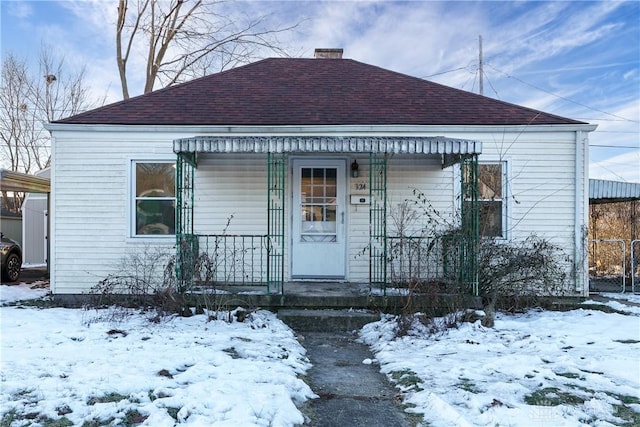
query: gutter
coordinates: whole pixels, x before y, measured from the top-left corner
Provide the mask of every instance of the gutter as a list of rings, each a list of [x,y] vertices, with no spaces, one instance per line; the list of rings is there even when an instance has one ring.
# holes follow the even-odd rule
[[[532,125],[386,125],[268,125],[264,126],[248,125],[231,125],[227,126],[211,125],[161,125],[87,124],[48,123],[44,127],[50,131],[71,131],[80,132],[84,131],[107,132],[144,132],[167,133],[190,133],[196,135],[229,135],[227,134],[254,136],[258,134],[263,135],[322,135],[335,134],[356,136],[361,135],[382,136],[396,133],[400,134],[422,136],[429,134],[436,136],[446,133],[461,133],[512,132],[519,133],[526,132],[569,131],[574,132],[579,131],[590,132],[596,129],[597,125],[583,124]]]

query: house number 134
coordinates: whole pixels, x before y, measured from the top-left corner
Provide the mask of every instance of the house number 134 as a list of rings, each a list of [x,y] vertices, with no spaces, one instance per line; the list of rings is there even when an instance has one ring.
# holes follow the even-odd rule
[[[355,189],[359,191],[366,190],[367,188],[367,187],[366,183],[355,183]]]

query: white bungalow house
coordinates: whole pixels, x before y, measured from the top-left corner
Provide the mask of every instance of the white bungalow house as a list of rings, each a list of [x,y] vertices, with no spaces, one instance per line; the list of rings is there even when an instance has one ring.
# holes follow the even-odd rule
[[[588,135],[596,126],[452,88],[341,57],[342,50],[317,50],[315,59],[270,58],[103,107],[49,124],[52,136],[51,201],[51,291],[58,295],[84,294],[101,279],[119,270],[121,257],[143,247],[156,246],[175,251],[179,284],[195,282],[194,259],[205,254],[212,262],[207,281],[266,284],[269,292],[283,292],[283,283],[294,281],[337,281],[348,287],[357,282],[383,286],[393,280],[399,260],[390,255],[390,246],[403,232],[396,219],[405,202],[424,196],[433,210],[453,219],[459,211],[472,244],[461,248],[462,268],[472,283],[473,240],[482,234],[509,241],[535,233],[558,244],[572,257],[576,273],[567,286],[576,296],[588,293],[585,245],[588,195],[587,174]],[[446,269],[441,260],[426,258],[428,274],[434,279]],[[465,213],[466,201],[482,208],[478,224],[474,211]]]

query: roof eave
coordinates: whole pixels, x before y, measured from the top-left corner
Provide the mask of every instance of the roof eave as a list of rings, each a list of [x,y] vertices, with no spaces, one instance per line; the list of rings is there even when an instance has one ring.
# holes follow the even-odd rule
[[[357,125],[215,125],[144,125],[96,124],[48,123],[44,127],[51,132],[155,132],[199,134],[214,134],[218,135],[235,134],[251,135],[256,134],[276,135],[286,134],[290,135],[301,134],[378,134],[382,135],[391,134],[434,133],[439,134],[457,132],[469,133],[478,132],[519,132],[577,131],[590,132],[596,129],[598,125],[588,124],[555,124],[533,125],[392,125],[361,124]]]

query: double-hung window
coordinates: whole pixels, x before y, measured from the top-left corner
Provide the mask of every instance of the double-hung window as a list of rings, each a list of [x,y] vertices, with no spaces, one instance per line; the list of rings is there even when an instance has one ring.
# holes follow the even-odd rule
[[[169,162],[133,161],[134,175],[134,235],[170,235],[175,234],[175,208],[176,204],[175,185],[175,162]]]
[[[506,237],[506,219],[505,214],[506,210],[505,201],[505,162],[496,162],[492,163],[480,163],[478,166],[478,197],[480,236],[502,238]]]
[[[479,231],[481,236],[485,237],[502,238],[506,238],[506,230],[507,226],[506,215],[507,210],[505,194],[506,194],[506,162],[482,162],[478,164],[478,199],[479,221]]]

